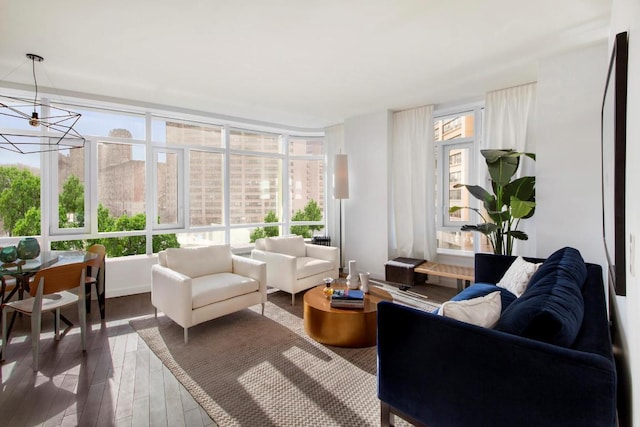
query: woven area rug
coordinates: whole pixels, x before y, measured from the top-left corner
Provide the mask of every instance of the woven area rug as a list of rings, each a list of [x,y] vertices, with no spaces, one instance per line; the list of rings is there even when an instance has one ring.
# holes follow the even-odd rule
[[[376,393],[376,348],[348,349],[322,345],[309,338],[304,331],[302,316],[302,297],[297,295],[296,306],[290,306],[290,294],[277,291],[269,294],[264,317],[260,315],[260,305],[201,324],[189,329],[189,344],[185,345],[183,339],[183,329],[164,316],[130,320],[130,324],[147,344],[219,426],[356,426],[379,425],[379,401]]]

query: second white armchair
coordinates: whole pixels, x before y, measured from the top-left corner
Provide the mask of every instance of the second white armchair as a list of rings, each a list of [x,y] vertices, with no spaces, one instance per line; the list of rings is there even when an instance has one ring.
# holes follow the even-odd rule
[[[284,236],[259,239],[255,242],[255,248],[252,252],[252,258],[267,263],[267,285],[292,294],[291,304],[295,304],[295,294],[323,283],[323,278],[330,277],[335,279],[339,277],[339,267],[340,253],[339,248],[305,243],[304,239],[300,236]]]

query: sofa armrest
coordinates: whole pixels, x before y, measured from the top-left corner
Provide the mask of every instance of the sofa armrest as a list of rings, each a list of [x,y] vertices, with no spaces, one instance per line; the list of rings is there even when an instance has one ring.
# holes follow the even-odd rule
[[[387,404],[428,425],[449,426],[473,426],[477,425],[508,426],[566,425],[595,426],[615,425],[615,369],[612,361],[600,355],[568,349],[468,324],[440,316],[387,302],[378,304],[378,397]]]
[[[183,274],[169,268],[157,264],[152,266],[151,272],[152,276],[151,285],[151,293],[152,303],[156,308],[165,313],[181,326],[186,328],[192,326],[192,285],[191,278]]]
[[[311,244],[305,243],[306,249],[306,254],[308,257],[320,259],[332,262],[335,266],[339,267],[340,252],[339,248],[335,247]]]
[[[259,291],[262,297],[262,302],[266,302],[267,298],[266,294],[267,286],[267,264],[261,261],[237,255],[232,255],[232,269],[233,273],[259,281]]]
[[[266,271],[267,277],[267,285],[289,292],[293,291],[296,280],[296,257],[279,253],[254,249],[251,253],[252,259],[267,263]]]

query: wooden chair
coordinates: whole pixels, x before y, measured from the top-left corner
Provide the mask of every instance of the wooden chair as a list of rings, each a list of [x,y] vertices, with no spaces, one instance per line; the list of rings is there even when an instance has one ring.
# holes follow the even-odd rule
[[[33,363],[34,372],[38,370],[40,332],[42,312],[55,311],[55,339],[60,340],[60,308],[74,303],[78,305],[78,310],[81,333],[82,351],[86,349],[86,308],[84,303],[86,263],[73,263],[54,266],[40,270],[36,274],[29,290],[30,298],[8,302],[2,305],[2,341],[1,356],[3,361],[6,357],[7,346],[7,316],[9,311],[16,311],[31,317],[31,323]],[[78,294],[73,293],[68,290],[78,288]]]
[[[106,251],[105,246],[98,244],[94,244],[87,249],[87,252],[98,254],[98,256],[87,261],[87,274],[85,280],[85,290],[86,312],[91,313],[91,285],[95,283],[96,292],[100,311],[101,319],[105,319],[105,263]]]

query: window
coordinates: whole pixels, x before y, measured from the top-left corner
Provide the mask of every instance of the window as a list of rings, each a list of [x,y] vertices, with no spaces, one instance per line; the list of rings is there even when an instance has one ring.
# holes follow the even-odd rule
[[[231,203],[230,218],[230,224],[241,224],[262,223],[267,214],[272,213],[281,219],[282,209],[282,190],[281,186],[282,168],[282,159],[247,155],[234,155],[230,155],[230,180],[240,183],[236,186],[232,186],[229,190]]]
[[[189,185],[190,227],[196,227],[224,225],[224,189],[223,166],[223,153],[209,152],[194,150],[189,150]],[[235,182],[239,185],[239,180]]]
[[[41,220],[40,197],[41,189],[40,174],[40,154],[21,154],[4,151],[0,157],[0,237],[37,236],[41,235]]]
[[[57,173],[57,198],[52,198],[53,205],[52,212],[58,212],[58,222],[51,222],[51,234],[61,234],[64,228],[64,232],[69,233],[71,229],[75,229],[79,232],[83,232],[88,231],[88,218],[85,217],[86,203],[88,199],[89,189],[86,184],[85,167],[85,154],[89,151],[89,147],[63,150],[53,153],[56,161],[57,159],[57,168],[52,169]]]
[[[320,133],[309,136],[290,135],[286,132],[264,131],[233,127],[184,113],[173,119],[169,113],[115,105],[103,109],[79,99],[72,109],[83,114],[76,128],[87,139],[86,148],[31,155],[5,153],[0,158],[0,236],[13,243],[14,237],[42,235],[42,249],[76,249],[95,242],[105,244],[109,257],[152,253],[169,247],[207,243],[231,243],[235,249],[247,247],[259,236],[297,232],[303,235],[323,231],[325,224],[325,154],[324,141]],[[5,131],[25,124],[0,117],[0,128]],[[40,207],[41,193],[47,205]],[[39,132],[28,129],[38,138]],[[41,184],[41,176],[48,178]]]
[[[441,115],[436,112],[434,116],[434,133],[437,155],[438,180],[436,205],[438,214],[437,223],[437,246],[439,251],[474,252],[475,237],[474,233],[459,231],[462,225],[479,221],[474,212],[467,209],[459,210],[453,213],[449,213],[450,206],[476,207],[476,201],[465,188],[456,188],[456,184],[474,184],[473,174],[476,148],[480,137],[481,108],[477,107],[469,110]]]
[[[154,155],[154,172],[156,211],[154,226],[156,228],[175,228],[184,226],[183,215],[182,197],[183,192],[181,188],[183,180],[182,165],[182,151],[176,150],[160,149],[156,149]]]
[[[144,146],[124,143],[98,142],[98,228],[99,232],[142,230],[146,229],[146,211],[145,207],[146,188],[145,169],[146,163]]]

